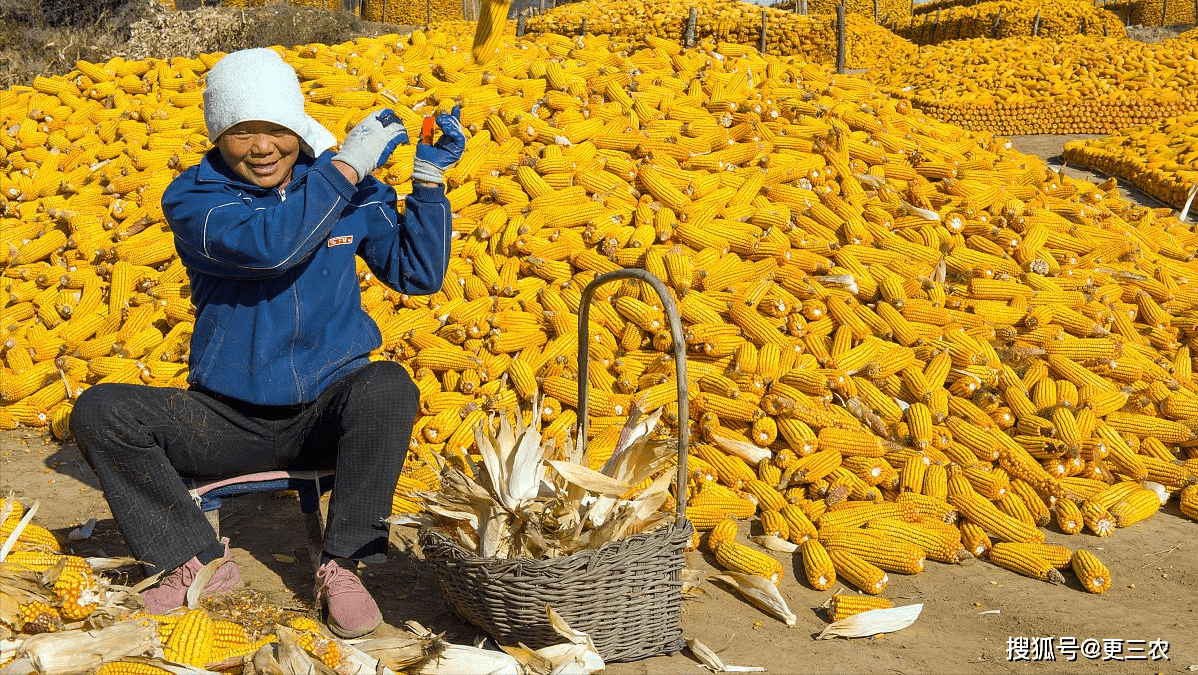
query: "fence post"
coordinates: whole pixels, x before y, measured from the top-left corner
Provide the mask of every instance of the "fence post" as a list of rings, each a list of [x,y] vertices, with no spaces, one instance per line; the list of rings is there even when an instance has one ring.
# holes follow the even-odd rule
[[[687,48],[692,48],[694,45],[697,20],[697,7],[692,6],[689,11],[685,35],[685,44]]]
[[[767,20],[767,14],[765,10],[761,10],[761,23],[759,39],[759,53],[766,54],[767,36],[768,27]]]
[[[847,45],[845,12],[846,10],[844,0],[841,0],[837,6],[837,72],[843,74],[846,68],[846,49]]]
[[[804,15],[808,15],[808,7],[807,0],[798,0],[800,9],[800,14]]]

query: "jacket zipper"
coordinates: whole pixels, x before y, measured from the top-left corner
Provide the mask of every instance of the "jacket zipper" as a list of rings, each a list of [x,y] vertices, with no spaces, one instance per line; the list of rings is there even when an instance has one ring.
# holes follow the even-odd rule
[[[278,190],[279,197],[281,202],[286,201],[286,188],[281,186]]]

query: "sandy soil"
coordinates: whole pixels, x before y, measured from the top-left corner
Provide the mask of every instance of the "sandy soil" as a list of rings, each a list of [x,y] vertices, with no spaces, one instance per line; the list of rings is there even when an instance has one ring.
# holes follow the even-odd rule
[[[957,566],[929,562],[927,571],[915,576],[893,575],[884,595],[898,604],[924,603],[918,622],[901,632],[863,639],[815,640],[827,621],[820,607],[832,593],[813,590],[803,580],[801,560],[776,553],[787,571],[780,590],[799,620],[793,629],[752,607],[726,588],[709,580],[683,604],[683,632],[718,651],[727,664],[764,667],[771,673],[1174,673],[1198,671],[1198,524],[1171,509],[1104,539],[1049,530],[1048,542],[1092,550],[1109,566],[1115,583],[1106,595],[1086,594],[1073,579],[1061,587],[1025,578],[976,559]],[[93,475],[73,444],[60,444],[30,429],[0,433],[0,492],[14,491],[24,502],[41,501],[36,522],[63,535],[93,516],[99,520],[91,539],[72,543],[76,554],[114,556],[128,554]],[[302,612],[311,610],[311,574],[298,504],[287,496],[248,496],[226,502],[222,512],[222,533],[229,537],[246,586],[282,608]],[[379,600],[386,622],[377,635],[397,634],[412,619],[458,643],[471,644],[481,633],[454,617],[419,558],[410,528],[395,528],[390,561],[369,570],[365,582]],[[1078,656],[1070,663],[1059,650],[1054,663],[1009,660],[1011,640],[1060,637],[1117,642],[1123,654],[1138,660]],[[694,673],[698,663],[685,652],[673,656],[607,665],[609,674]],[[1056,167],[1065,137],[1039,136],[1012,138],[1018,149],[1043,157]],[[698,551],[686,554],[688,567],[706,573],[717,571],[709,554]],[[1167,658],[1149,659],[1148,643],[1168,641]],[[1071,177],[1092,177],[1078,169],[1067,168]],[[1128,196],[1156,205],[1132,190]]]

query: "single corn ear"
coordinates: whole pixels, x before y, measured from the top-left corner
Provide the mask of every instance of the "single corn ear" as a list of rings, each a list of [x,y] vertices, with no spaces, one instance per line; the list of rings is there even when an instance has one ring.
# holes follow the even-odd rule
[[[1070,561],[1071,567],[1084,588],[1089,592],[1099,594],[1109,589],[1111,585],[1111,577],[1108,568],[1090,551],[1080,549],[1073,553]]]

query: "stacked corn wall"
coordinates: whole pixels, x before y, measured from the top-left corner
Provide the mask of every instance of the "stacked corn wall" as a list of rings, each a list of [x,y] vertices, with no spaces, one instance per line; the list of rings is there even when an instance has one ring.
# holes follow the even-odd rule
[[[884,25],[905,20],[911,16],[912,6],[910,0],[849,0],[846,4],[846,14],[853,14],[865,17]],[[820,14],[835,15],[839,3],[831,0],[808,0],[807,5],[807,14]],[[792,13],[796,11],[797,0],[783,0],[769,5],[774,8]]]
[[[717,41],[748,46],[755,49],[759,46],[762,12],[767,16],[766,53],[779,56],[796,56],[815,63],[835,63],[837,42],[835,15],[799,15],[786,11],[759,7],[748,3],[725,0],[701,0],[692,3],[680,4],[659,0],[593,0],[561,6],[527,21],[527,30],[532,33],[580,34],[584,18],[588,33],[635,39],[653,36],[677,43],[683,40],[691,7],[697,8],[695,39],[711,38]],[[846,59],[849,68],[874,68],[891,60],[911,56],[916,50],[911,44],[865,18],[854,14],[846,17],[847,36]]]
[[[319,9],[336,10],[342,10],[344,7],[343,0],[220,0],[220,5],[228,7],[261,7],[273,3],[283,3],[294,6],[307,7]]]
[[[1191,0],[1115,0],[1110,2],[1100,2],[1101,6],[1116,16],[1127,25],[1164,26],[1174,26],[1198,23],[1198,5]]]
[[[918,12],[905,23],[901,22],[892,28],[895,33],[917,44],[933,44],[953,39],[1023,37],[1064,38],[1077,35],[1125,37],[1126,31],[1121,21],[1113,14],[1082,0],[1065,0],[1049,3],[998,0],[963,6],[954,6],[938,12]]]
[[[803,547],[813,585],[840,576],[874,594],[885,587],[885,571],[919,571],[927,558],[953,563],[970,551],[982,556],[992,541],[1038,543],[1047,518],[1105,535],[1158,511],[1161,501],[1143,483],[1151,480],[1174,492],[1198,482],[1198,390],[1193,375],[1198,338],[1197,234],[1167,213],[1131,207],[1114,188],[1064,178],[995,137],[934,121],[861,79],[707,40],[691,51],[652,36],[639,43],[545,34],[503,49],[485,69],[469,62],[469,36],[436,31],[284,51],[309,97],[308,111],[340,137],[372,107],[393,106],[414,135],[426,110],[460,102],[470,136],[464,156],[445,176],[457,235],[444,289],[429,296],[398,295],[361,269],[364,307],[380,325],[384,346],[373,356],[405,363],[421,391],[421,407],[395,509],[419,509],[413,487],[431,483],[439,457],[469,471],[475,425],[541,394],[544,436],[563,443],[577,419],[577,324],[582,289],[602,271],[643,267],[669,285],[684,323],[691,420],[678,420],[670,339],[656,295],[636,282],[602,288],[584,329],[591,352],[589,462],[596,467],[610,456],[632,404],[662,409],[666,434],[683,423],[694,427],[690,518],[703,530],[729,517],[762,517]],[[0,94],[5,283],[0,318],[4,350],[0,426],[58,424],[80,390],[106,380],[182,387],[192,315],[186,281],[156,203],[167,180],[204,151],[199,81],[217,56],[79,65],[79,71]],[[404,191],[409,183],[413,150],[405,145],[376,175]],[[1045,567],[1015,548],[997,559],[1048,579]]]
[[[449,21],[459,21],[464,19],[463,5],[462,0],[363,0],[361,16],[366,20],[397,25],[422,26]]]
[[[1069,39],[1011,38],[996,41],[975,39],[921,47],[917,58],[868,74],[887,93],[909,99],[916,107],[937,118],[974,130],[986,130],[1005,135],[1038,134],[1107,133],[1198,110],[1198,41],[1174,39],[1156,45],[1115,38],[1074,37]]]
[[[1192,187],[1198,184],[1198,113],[1192,113],[1139,126],[1100,139],[1068,142],[1062,156],[1067,163],[1095,168],[1107,175],[1123,179],[1155,198],[1178,208],[1182,208]]]

